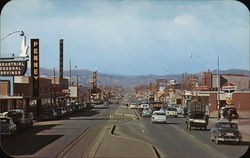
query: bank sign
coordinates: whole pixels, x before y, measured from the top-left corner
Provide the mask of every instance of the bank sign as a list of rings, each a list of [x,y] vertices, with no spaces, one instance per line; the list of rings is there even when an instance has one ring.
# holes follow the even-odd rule
[[[17,61],[11,60],[13,61],[0,61],[0,76],[23,76],[25,73],[27,69],[27,60]]]

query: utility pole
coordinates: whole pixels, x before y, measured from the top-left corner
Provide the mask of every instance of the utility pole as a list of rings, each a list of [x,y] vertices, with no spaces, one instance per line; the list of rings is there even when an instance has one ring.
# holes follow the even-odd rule
[[[218,87],[217,92],[217,101],[218,115],[217,120],[219,120],[221,118],[220,113],[220,108],[221,110],[220,103],[220,80],[219,65],[219,57],[217,57],[217,89]]]
[[[53,68],[53,75],[54,73],[53,81],[54,79],[53,83],[54,81],[53,88],[53,92],[54,96],[53,94],[54,102],[54,108],[56,105],[56,100],[55,87],[55,68]]]
[[[69,61],[70,65],[70,86],[71,84],[71,60]]]
[[[79,105],[79,86],[78,77],[78,73],[77,75],[77,102]]]

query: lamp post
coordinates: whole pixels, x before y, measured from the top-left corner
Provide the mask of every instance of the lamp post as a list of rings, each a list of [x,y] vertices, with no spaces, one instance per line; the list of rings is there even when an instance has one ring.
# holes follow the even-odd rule
[[[19,33],[20,36],[24,36],[24,32],[22,31],[15,31],[10,33],[9,34],[2,38],[1,38],[0,42],[1,41],[11,35],[15,33],[16,33],[20,32]]]

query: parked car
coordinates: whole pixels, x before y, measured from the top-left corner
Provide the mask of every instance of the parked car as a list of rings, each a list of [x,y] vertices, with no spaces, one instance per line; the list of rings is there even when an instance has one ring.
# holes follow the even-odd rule
[[[235,142],[240,142],[241,140],[241,135],[238,129],[237,123],[231,122],[216,122],[214,127],[210,129],[210,137],[211,141],[215,141],[216,144],[220,144],[218,143],[222,142],[230,141]]]
[[[53,109],[46,109],[42,111],[41,112],[39,115],[38,119],[41,120],[52,120],[56,119],[57,115],[56,111]]]
[[[57,107],[53,109],[56,111],[57,115],[57,117],[64,117],[66,114],[66,109],[63,107]]]
[[[166,116],[164,111],[160,110],[161,111],[154,111],[151,117],[151,121],[153,124],[158,122],[161,123],[167,123],[167,116]]]
[[[149,108],[144,108],[142,112],[142,117],[150,117],[152,113],[152,110]]]
[[[0,132],[1,132],[0,134],[3,135],[10,135],[15,134],[15,133],[17,129],[16,125],[13,121],[12,118],[8,117],[0,117]]]
[[[169,116],[177,117],[178,116],[177,111],[177,109],[173,107],[170,107],[166,109],[165,112],[166,116],[170,117]]]
[[[31,112],[27,112],[21,109],[15,109],[11,110],[8,110],[7,117],[13,118],[12,119],[15,124],[16,124],[17,128],[25,127],[30,126],[34,125],[33,124],[33,114]]]

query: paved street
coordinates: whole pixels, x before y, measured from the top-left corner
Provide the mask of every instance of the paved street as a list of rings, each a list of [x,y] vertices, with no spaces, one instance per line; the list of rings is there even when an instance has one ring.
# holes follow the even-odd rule
[[[215,157],[213,158],[222,157],[233,158],[242,156],[248,148],[249,142],[243,142],[238,145],[234,144],[225,144],[217,145],[213,142],[210,141],[209,136],[209,129],[205,131],[196,130],[188,131],[185,129],[184,118],[169,118],[167,124],[152,124],[150,118],[143,118],[142,120],[138,120],[131,122],[125,123],[116,128],[116,133],[130,137],[137,138],[135,139],[145,140],[149,143],[153,144],[159,150],[161,157],[202,157]]]
[[[197,158],[201,156],[205,158],[218,157],[232,158],[239,157],[245,153],[249,146],[249,142],[244,141],[239,144],[223,144],[217,145],[209,140],[209,132],[210,124],[206,131],[193,129],[191,132],[185,129],[183,117],[173,118],[168,118],[168,124],[152,124],[150,118],[142,118],[136,111],[121,105],[111,105],[108,107],[101,105],[90,110],[77,113],[67,119],[61,120],[38,122],[33,125],[30,129],[24,129],[14,136],[2,139],[2,145],[5,151],[12,156],[21,157],[55,157],[60,158],[73,157],[77,158],[82,157],[166,157],[190,157]]]
[[[38,122],[34,124],[32,128],[23,129],[14,136],[8,137],[2,137],[1,144],[5,152],[11,155],[19,157],[50,157],[63,156],[65,155],[65,151],[69,145],[81,137],[83,141],[82,146],[84,142],[86,148],[82,148],[80,151],[85,154],[88,148],[102,129],[109,118],[109,114],[118,107],[114,106],[109,108],[101,106],[99,108],[98,106],[93,109],[88,111],[84,111],[73,115],[70,118],[62,120],[48,121]]]

